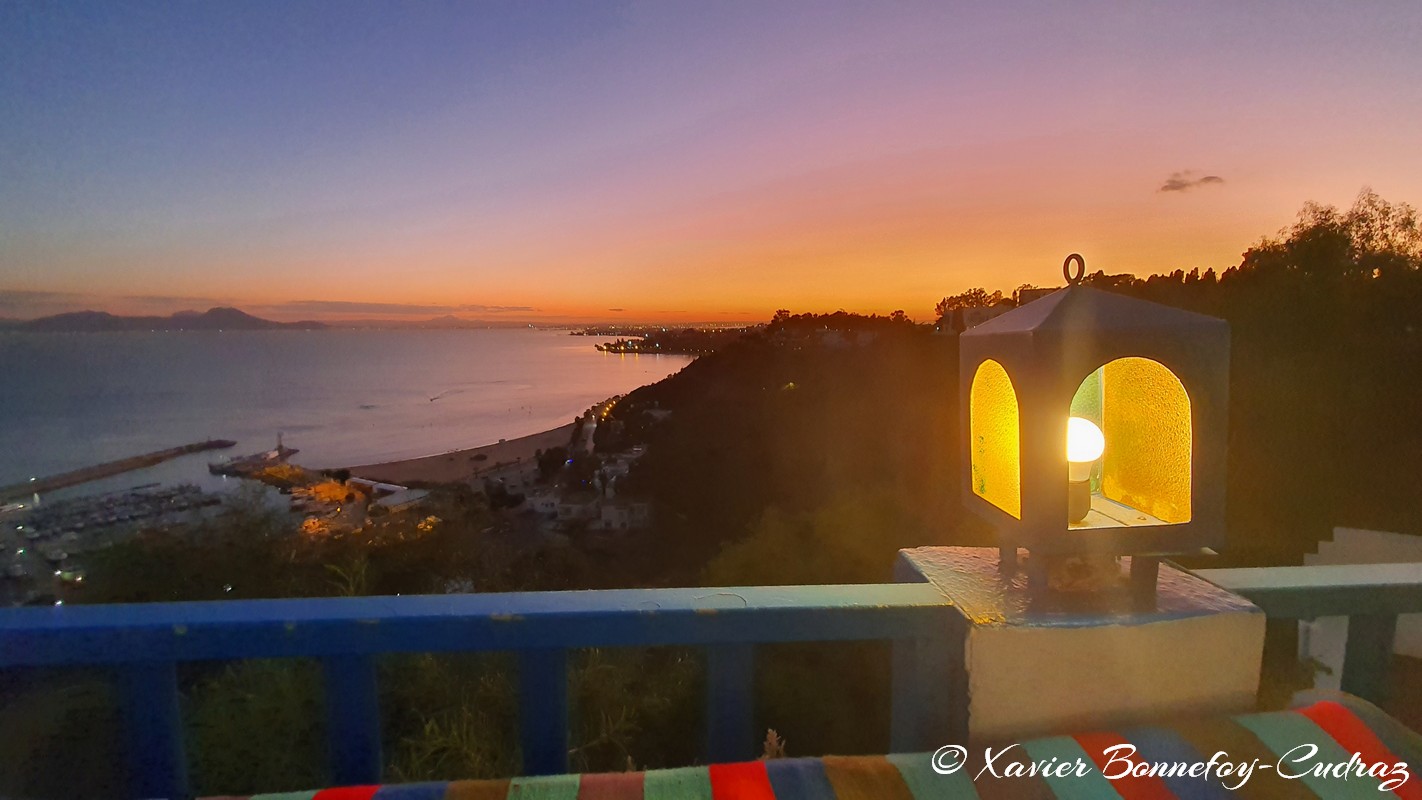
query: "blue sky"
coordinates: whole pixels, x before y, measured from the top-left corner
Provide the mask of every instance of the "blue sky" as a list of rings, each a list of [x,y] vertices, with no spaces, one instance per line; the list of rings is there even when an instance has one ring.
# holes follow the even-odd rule
[[[1421,197],[1422,7],[1408,3],[991,4],[675,3],[10,3],[0,6],[0,294],[0,314],[26,315],[81,305],[151,311],[226,301],[283,315],[284,303],[371,303],[509,308],[535,317],[760,318],[777,308],[926,311],[939,296],[971,286],[1051,281],[1064,252],[1083,249],[1094,267],[1136,272],[1233,264],[1256,238],[1280,228],[1306,199],[1345,204],[1365,184],[1396,201]],[[1222,179],[1177,192],[1158,192],[1175,173]]]

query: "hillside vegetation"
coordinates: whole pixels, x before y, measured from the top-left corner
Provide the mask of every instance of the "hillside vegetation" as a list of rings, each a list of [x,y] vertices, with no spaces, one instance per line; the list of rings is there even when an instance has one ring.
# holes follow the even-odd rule
[[[704,564],[707,583],[786,583],[884,580],[898,547],[942,543],[982,544],[988,532],[962,513],[956,338],[895,318],[781,314],[767,327],[649,387],[634,392],[614,409],[623,430],[605,444],[645,439],[649,450],[629,482],[658,506],[657,537],[676,546],[667,563]],[[1145,278],[1096,272],[1086,282],[1095,287],[1225,318],[1232,328],[1228,493],[1229,545],[1220,564],[1295,564],[1339,524],[1422,533],[1422,246],[1416,212],[1365,191],[1349,211],[1307,204],[1295,225],[1247,250],[1240,264],[1223,271],[1181,271]],[[943,299],[940,310],[1005,301],[1004,292],[975,288]],[[673,411],[658,422],[650,409]]]

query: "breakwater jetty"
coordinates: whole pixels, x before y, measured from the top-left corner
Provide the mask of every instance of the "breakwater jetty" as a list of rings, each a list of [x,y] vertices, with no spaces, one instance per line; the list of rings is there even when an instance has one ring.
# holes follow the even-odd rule
[[[208,467],[210,474],[248,478],[256,478],[266,469],[284,463],[300,450],[283,446],[279,434],[276,449],[241,457],[231,458],[218,462],[209,463]]]
[[[0,487],[0,502],[22,498],[37,493],[52,491],[147,467],[185,455],[210,450],[229,448],[235,446],[236,441],[221,439],[210,439],[202,441],[117,460],[58,474]]]

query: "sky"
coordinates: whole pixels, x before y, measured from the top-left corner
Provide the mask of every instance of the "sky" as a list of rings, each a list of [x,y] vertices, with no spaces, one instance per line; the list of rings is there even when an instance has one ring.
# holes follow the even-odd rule
[[[927,320],[937,299],[973,286],[1058,285],[1064,255],[1080,251],[1091,270],[1140,273],[1236,265],[1249,245],[1289,224],[1305,200],[1346,205],[1367,185],[1392,202],[1422,202],[1422,5],[1415,2],[980,3],[688,2],[444,2],[36,3],[0,3],[0,317],[28,317],[82,308],[149,314],[230,304],[277,319],[458,317],[558,321],[764,321],[776,310],[906,312]]]

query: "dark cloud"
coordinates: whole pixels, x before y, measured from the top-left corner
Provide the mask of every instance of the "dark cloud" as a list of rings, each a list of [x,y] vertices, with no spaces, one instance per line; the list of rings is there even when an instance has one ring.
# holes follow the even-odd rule
[[[151,305],[200,307],[205,309],[215,306],[229,305],[233,302],[229,299],[195,296],[139,295],[127,295],[119,297],[121,300],[133,303]]]
[[[28,290],[12,290],[0,289],[0,317],[27,319],[83,310],[103,308],[103,298],[79,292]]]
[[[66,306],[82,301],[85,296],[77,293],[44,291],[12,290],[0,290],[0,313],[19,311],[28,312],[37,307]]]
[[[471,304],[449,305],[306,300],[283,303],[269,307],[287,314],[349,314],[436,315],[463,313],[495,314],[508,313],[525,313],[537,311],[533,306],[502,306]]]
[[[118,296],[71,292],[19,290],[0,290],[0,315],[16,314],[26,317],[35,317],[81,310],[107,310],[122,314],[135,315],[151,314],[164,315],[180,310],[205,310],[214,306],[234,305],[230,299],[209,297],[154,295],[122,295]]]
[[[622,312],[626,310],[623,308],[608,308],[610,309],[606,309],[610,312]]]
[[[1186,170],[1173,173],[1168,177],[1158,190],[1160,192],[1184,192],[1199,187],[1214,184],[1221,184],[1225,182],[1222,177],[1215,175],[1206,175],[1197,178],[1193,176],[1200,174],[1195,170]]]
[[[164,315],[183,310],[201,311],[218,306],[237,306],[250,313],[286,318],[333,315],[426,316],[457,314],[487,314],[536,313],[536,307],[471,304],[414,304],[305,300],[271,304],[248,304],[225,298],[193,296],[145,295],[106,296],[74,292],[67,292],[0,289],[0,317],[30,318],[86,309],[108,310],[121,314],[145,314]]]

